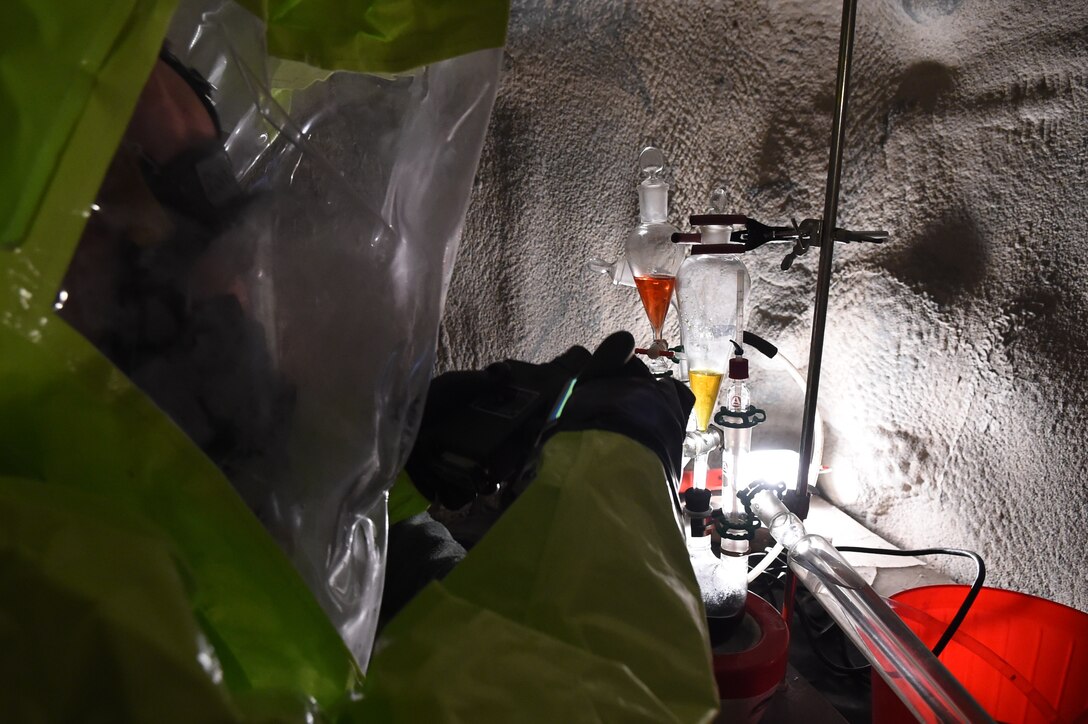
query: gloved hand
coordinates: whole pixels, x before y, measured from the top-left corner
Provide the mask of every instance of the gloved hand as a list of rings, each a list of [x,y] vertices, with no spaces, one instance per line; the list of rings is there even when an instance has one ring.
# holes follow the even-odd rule
[[[554,431],[595,429],[612,431],[632,438],[657,454],[672,482],[679,483],[681,454],[686,425],[695,400],[694,396],[686,386],[671,377],[655,379],[644,364],[634,356],[635,340],[629,332],[616,332],[603,341],[584,368]]]
[[[419,433],[406,467],[413,483],[423,495],[451,509],[461,508],[479,495],[494,492],[498,484],[519,477],[533,452],[556,401],[592,357],[583,347],[574,347],[547,364],[538,365],[512,360],[496,363],[481,371],[460,371],[445,373],[431,381]]]
[[[501,482],[518,483],[509,489],[506,501],[511,503],[528,481],[522,477],[544,436],[563,430],[608,430],[628,436],[657,453],[673,483],[679,481],[681,449],[687,420],[695,399],[687,388],[671,378],[657,381],[634,355],[635,341],[628,332],[618,332],[605,339],[593,355],[579,345],[541,366],[510,360],[491,365],[483,371],[460,371],[443,374],[431,382],[419,433],[406,468],[419,492],[451,509],[460,508],[480,494],[492,493]],[[579,379],[559,419],[545,430],[549,415],[575,376]]]

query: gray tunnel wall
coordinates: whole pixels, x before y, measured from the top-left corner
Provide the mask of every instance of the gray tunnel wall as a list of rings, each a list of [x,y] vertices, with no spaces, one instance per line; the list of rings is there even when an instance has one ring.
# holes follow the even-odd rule
[[[837,246],[820,398],[828,435],[821,488],[859,519],[902,546],[965,546],[981,552],[991,568],[990,582],[1088,609],[1084,520],[1088,517],[1088,183],[1088,3],[1078,0],[1032,3],[979,0],[860,0],[840,215],[842,227],[889,229],[893,239],[884,246]],[[651,336],[636,293],[585,270],[590,257],[617,258],[626,233],[637,223],[636,152],[647,142],[664,148],[672,171],[672,220],[683,227],[688,214],[705,209],[708,193],[720,180],[734,210],[773,224],[822,214],[841,5],[830,0],[781,2],[514,0],[503,79],[465,228],[442,330],[439,369],[476,367],[507,356],[540,362],[579,342],[590,347],[615,328],[631,329],[639,340]],[[777,245],[746,257],[754,282],[749,328],[776,342],[801,367],[807,357],[817,253],[801,258],[788,273],[777,268],[787,249]],[[760,434],[795,446],[802,394],[770,365],[753,380],[753,395],[778,423]]]

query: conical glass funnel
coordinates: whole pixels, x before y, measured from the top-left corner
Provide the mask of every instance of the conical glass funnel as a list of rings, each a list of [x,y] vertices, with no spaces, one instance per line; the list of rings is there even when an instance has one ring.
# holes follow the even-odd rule
[[[687,253],[686,247],[672,243],[672,234],[678,230],[666,221],[668,185],[660,176],[664,169],[664,157],[659,149],[648,147],[639,155],[640,168],[645,177],[639,187],[641,224],[626,239],[625,254],[653,331],[654,341],[663,340],[663,328],[675,284],[676,274]]]
[[[694,410],[698,430],[705,431],[713,413],[723,377],[734,350],[733,342],[740,344],[744,327],[745,313],[751,282],[746,266],[733,256],[708,254],[688,257],[677,274],[676,292],[685,355],[688,361],[690,386],[696,398]]]

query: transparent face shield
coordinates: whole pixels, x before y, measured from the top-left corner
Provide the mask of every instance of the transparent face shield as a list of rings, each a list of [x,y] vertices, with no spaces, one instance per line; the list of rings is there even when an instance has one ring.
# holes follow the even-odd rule
[[[386,494],[411,449],[433,365],[438,324],[496,86],[501,50],[481,51],[428,66],[410,75],[388,78],[341,72],[329,74],[267,58],[262,24],[235,4],[221,1],[182,3],[168,36],[172,57],[160,59],[104,181],[54,307],[132,380],[216,463],[294,563],[364,669],[380,607],[386,532]]]

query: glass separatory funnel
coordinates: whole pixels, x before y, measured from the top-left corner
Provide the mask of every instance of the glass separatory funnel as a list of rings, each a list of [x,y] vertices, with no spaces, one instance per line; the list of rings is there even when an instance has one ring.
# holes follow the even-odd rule
[[[740,344],[745,322],[745,311],[751,284],[750,277],[744,264],[731,255],[706,254],[687,257],[677,275],[676,292],[684,350],[688,365],[689,384],[696,400],[694,409],[698,431],[705,431],[714,411],[722,380],[734,350],[734,341]]]
[[[628,235],[625,246],[625,255],[653,331],[654,341],[649,348],[663,351],[668,347],[663,338],[663,328],[675,284],[677,271],[687,255],[686,247],[672,243],[671,237],[678,230],[667,222],[668,185],[661,177],[665,166],[664,155],[658,148],[647,147],[639,154],[639,168],[645,177],[639,186],[640,225]],[[667,371],[671,364],[662,358],[651,358],[649,367],[656,373]]]

